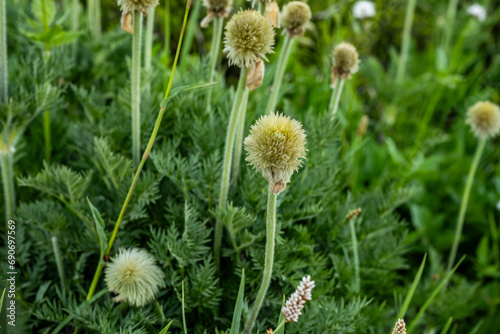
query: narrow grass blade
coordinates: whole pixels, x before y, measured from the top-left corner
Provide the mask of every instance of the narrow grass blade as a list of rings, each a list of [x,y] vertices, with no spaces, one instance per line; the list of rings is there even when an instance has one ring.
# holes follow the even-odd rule
[[[453,274],[459,266],[464,260],[465,258],[465,254],[458,262],[452,270],[448,272],[439,285],[436,287],[427,300],[420,310],[419,312],[410,325],[407,330],[407,333],[410,334],[418,322],[421,317],[437,295],[444,287],[447,283]]]
[[[230,334],[239,334],[240,332],[240,326],[242,309],[243,305],[244,293],[245,278],[244,267],[242,270],[242,275],[241,280],[234,311],[232,323],[230,331]]]
[[[102,290],[97,293],[90,299],[84,302],[80,305],[79,309],[81,309],[91,304],[98,299],[107,292],[108,292],[108,288]],[[57,334],[74,318],[75,314],[70,314],[53,330],[51,334]]]
[[[0,299],[0,314],[2,309],[4,297],[6,289],[5,287],[2,294],[2,295]]]
[[[173,320],[165,326],[159,333],[160,334],[165,334],[167,333],[169,328],[173,322]]]
[[[397,317],[399,319],[404,319],[404,317],[407,311],[420,280],[425,266],[427,254],[425,254],[420,267],[409,290],[408,291],[402,306],[401,307]]]
[[[183,321],[184,333],[186,334],[188,333],[187,330],[185,314],[185,305],[184,288],[184,281],[182,281],[182,315]]]
[[[280,308],[280,316],[277,324],[277,328],[285,319],[284,318],[284,316]],[[285,325],[284,325],[276,331],[276,334],[284,334],[285,329]],[[286,302],[285,295],[283,295],[282,307],[284,307]]]
[[[441,334],[447,334],[448,331],[451,326],[453,319],[454,318],[450,317],[444,327],[442,331],[441,330]]]

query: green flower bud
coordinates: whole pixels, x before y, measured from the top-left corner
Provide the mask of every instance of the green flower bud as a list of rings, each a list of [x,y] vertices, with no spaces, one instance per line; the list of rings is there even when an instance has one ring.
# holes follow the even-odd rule
[[[159,4],[159,0],[117,0],[117,2],[121,9],[124,13],[132,12],[137,11],[135,12],[140,12],[146,14],[151,7],[155,7]]]
[[[305,32],[305,28],[310,19],[311,19],[312,15],[309,5],[303,2],[299,1],[292,1],[284,6],[283,11],[281,18],[281,25],[288,31],[291,36],[296,36],[301,35]]]
[[[349,43],[343,42],[335,47],[333,54],[333,73],[335,78],[350,79],[351,75],[357,72],[359,68],[359,57],[356,48]]]

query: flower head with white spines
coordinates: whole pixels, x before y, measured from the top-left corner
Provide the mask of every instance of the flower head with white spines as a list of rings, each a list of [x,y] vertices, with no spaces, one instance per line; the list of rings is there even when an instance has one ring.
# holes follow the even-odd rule
[[[315,286],[315,282],[310,279],[312,278],[308,275],[309,276],[303,278],[297,289],[290,297],[286,302],[285,306],[281,309],[284,316],[286,322],[297,322],[299,317],[302,313],[302,309],[307,301],[312,299],[312,290]]]

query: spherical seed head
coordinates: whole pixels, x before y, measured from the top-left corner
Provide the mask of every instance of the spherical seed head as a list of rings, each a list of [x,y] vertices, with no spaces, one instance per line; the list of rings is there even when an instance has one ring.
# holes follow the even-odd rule
[[[135,248],[130,249],[120,249],[119,253],[107,266],[105,270],[105,281],[109,290],[119,294],[117,300],[122,300],[132,305],[139,306],[143,306],[152,300],[158,292],[160,287],[164,287],[163,272],[155,263],[155,259],[150,254],[143,250]]]
[[[288,30],[289,33],[293,36],[301,35],[304,33],[306,24],[308,23],[311,18],[312,14],[309,5],[303,2],[299,1],[292,1],[284,6],[281,18],[281,25]]]
[[[359,58],[358,53],[355,47],[349,43],[343,42],[335,47],[333,54],[334,71],[335,71],[337,76],[346,79],[350,78],[350,74],[357,73],[359,66]]]
[[[225,11],[229,11],[232,6],[233,2],[233,0],[203,0],[203,2],[204,6],[210,10],[217,12]]]
[[[306,155],[306,135],[300,122],[283,115],[271,113],[272,114],[263,116],[251,127],[249,136],[245,139],[244,143],[247,154],[246,161],[256,169],[259,170],[268,181],[274,194],[278,194],[286,189],[286,184],[290,182],[291,175],[301,166],[302,160]]]
[[[473,132],[475,136],[482,139],[486,139],[494,137],[500,132],[500,107],[488,101],[481,101],[483,102],[478,102],[474,105],[468,110],[467,115],[466,123],[470,125]]]
[[[275,42],[274,38],[275,34],[270,22],[264,18],[261,14],[254,10],[241,11],[232,17],[230,21],[227,23],[224,43],[225,45],[224,51],[229,59],[230,64],[235,64],[240,67],[250,67],[260,58],[267,60],[265,54],[273,52],[273,47]]]
[[[150,7],[155,7],[159,4],[159,0],[117,0],[117,2],[123,12],[128,13],[126,12],[131,12],[138,11],[136,12],[147,13]]]

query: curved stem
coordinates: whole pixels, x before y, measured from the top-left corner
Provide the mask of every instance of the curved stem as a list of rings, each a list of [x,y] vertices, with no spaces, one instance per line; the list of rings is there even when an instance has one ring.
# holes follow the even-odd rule
[[[249,94],[249,90],[250,89],[246,88],[242,103],[240,109],[238,119],[238,126],[235,138],[234,157],[233,161],[232,176],[231,184],[233,188],[236,187],[239,175],[241,158],[243,144],[243,140],[245,127],[245,123],[248,100]]]
[[[0,154],[0,165],[2,173],[2,180],[4,191],[5,208],[6,220],[13,219],[15,208],[15,187],[14,182],[13,159],[13,152],[9,151],[1,151]]]
[[[209,82],[213,82],[215,78],[215,74],[218,62],[220,50],[221,40],[222,42],[223,24],[224,20],[218,17],[213,20],[213,32],[211,48],[210,55],[210,69]],[[207,92],[207,110],[210,111],[211,107],[211,102],[213,87],[210,87]]]
[[[247,334],[253,329],[254,324],[264,300],[265,296],[271,280],[273,266],[275,245],[276,219],[276,203],[277,195],[274,195],[269,187],[266,225],[267,233],[266,245],[265,262],[262,282],[259,290],[250,316],[246,325],[244,333]]]
[[[453,245],[450,254],[447,268],[447,272],[450,272],[453,267],[456,257],[464,223],[465,216],[467,208],[469,198],[476,171],[486,144],[486,139],[480,139],[470,168],[467,181],[462,198],[462,201],[459,213],[456,229]]]
[[[6,103],[8,98],[8,64],[7,45],[7,41],[6,37],[7,31],[6,4],[6,0],[0,0],[0,100],[2,103]]]
[[[134,31],[133,36],[132,59],[132,66],[131,93],[132,103],[131,107],[132,119],[132,155],[135,166],[139,166],[140,156],[140,150],[141,146],[140,141],[141,132],[140,115],[140,105],[141,91],[140,87],[141,83],[141,45],[142,25],[143,17],[142,13],[137,12],[133,12],[133,27]]]
[[[335,83],[335,86],[333,91],[332,94],[329,106],[329,110],[332,118],[335,118],[338,110],[340,98],[341,96],[344,84],[344,79],[337,79]]]
[[[265,112],[275,111],[279,94],[281,87],[286,68],[287,63],[290,55],[293,44],[293,40],[288,33],[286,33],[279,59],[278,61],[277,68],[271,91],[271,95]]]
[[[396,80],[397,82],[401,82],[404,78],[407,63],[409,54],[410,43],[411,37],[411,32],[416,4],[417,0],[409,0],[407,4],[402,41],[402,47],[398,66]]]
[[[234,144],[238,118],[239,111],[242,103],[246,88],[246,79],[248,71],[248,68],[242,67],[240,77],[231,113],[226,137],[225,150],[223,164],[219,202],[219,207],[224,207],[227,201],[229,186]],[[214,259],[218,269],[220,265],[220,252],[223,228],[222,223],[219,219],[216,221],[214,241]]]
[[[141,162],[137,170],[125,200],[114,228],[113,233],[108,244],[104,258],[99,261],[87,298],[87,300],[90,300],[94,294],[100,275],[107,261],[118,232],[126,210],[129,203],[143,167],[148,158],[155,141],[157,135],[165,112],[165,108],[161,108],[159,113],[152,133],[145,151],[142,157]],[[179,58],[181,48],[186,24],[191,4],[191,0],[188,0],[186,7],[183,24],[181,31],[176,54],[173,65],[171,74],[165,96],[165,100],[169,96],[171,89],[174,76]]]

